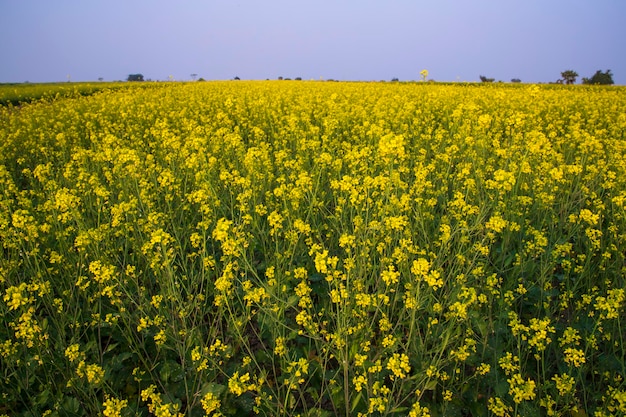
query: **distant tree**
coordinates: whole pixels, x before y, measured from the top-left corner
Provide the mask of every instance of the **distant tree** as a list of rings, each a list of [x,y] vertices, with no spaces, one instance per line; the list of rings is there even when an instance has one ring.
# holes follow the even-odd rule
[[[610,69],[605,72],[601,72],[603,71],[599,70],[590,78],[583,78],[582,80],[583,84],[609,85],[614,84],[613,77]]]
[[[517,78],[513,78],[512,80],[511,78],[511,83],[521,83],[521,80]]]
[[[303,79],[300,77],[295,77],[295,80],[300,81]]]
[[[127,78],[127,81],[144,81],[144,76],[141,74],[129,74]]]
[[[198,80],[198,82],[202,82],[207,81],[203,78],[201,76]]]
[[[398,82],[399,80],[399,79],[394,77],[391,81],[394,82]]]
[[[198,74],[194,73],[189,75],[191,76],[193,81],[195,81]]]
[[[103,81],[103,77],[99,77],[98,80],[98,81],[102,82]]]
[[[284,77],[280,76],[279,75],[278,80],[283,80],[283,78]]]
[[[236,77],[235,75],[234,80],[240,80],[240,79],[237,75]]]
[[[480,75],[479,77],[481,81],[482,82],[487,83],[491,83],[495,81],[495,79],[493,78],[487,78],[486,76]]]
[[[568,85],[573,84],[576,82],[576,78],[578,77],[578,73],[572,70],[567,70],[560,73],[563,81]]]

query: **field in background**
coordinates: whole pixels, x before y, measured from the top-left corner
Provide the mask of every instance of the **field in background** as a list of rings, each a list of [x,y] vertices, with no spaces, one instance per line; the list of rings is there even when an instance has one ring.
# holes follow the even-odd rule
[[[11,105],[16,106],[38,100],[50,100],[65,97],[71,97],[91,95],[99,91],[105,90],[118,89],[124,87],[128,87],[129,83],[113,82],[82,82],[78,83],[60,83],[26,84],[0,83],[0,105],[4,106]]]
[[[351,415],[518,415],[610,416],[626,412],[626,261],[626,89],[618,87],[396,83],[341,83],[269,81],[135,84],[90,95],[62,94],[19,106],[0,106],[0,415],[219,415],[318,416]]]

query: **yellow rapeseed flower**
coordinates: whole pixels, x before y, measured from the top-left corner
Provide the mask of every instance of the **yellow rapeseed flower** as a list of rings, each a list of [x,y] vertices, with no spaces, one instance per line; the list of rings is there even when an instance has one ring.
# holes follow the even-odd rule
[[[573,389],[575,386],[575,379],[566,373],[561,375],[555,375],[551,378],[555,383],[560,396],[565,396],[573,393]]]
[[[391,379],[400,378],[405,378],[410,370],[409,359],[407,355],[405,354],[394,353],[391,358],[388,359],[387,365],[387,369],[392,372]]]
[[[129,401],[125,400],[120,400],[112,397],[106,396],[103,405],[104,408],[102,412],[105,417],[122,417],[122,410],[127,407]]]

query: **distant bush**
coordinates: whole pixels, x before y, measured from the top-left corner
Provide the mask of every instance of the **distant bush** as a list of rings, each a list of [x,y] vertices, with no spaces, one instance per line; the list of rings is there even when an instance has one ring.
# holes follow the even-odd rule
[[[577,76],[578,78],[578,73],[575,71],[571,70],[567,70],[560,73],[562,78],[557,81],[557,83],[564,83],[568,85],[574,84],[576,81]]]
[[[603,71],[599,70],[590,78],[583,78],[582,82],[585,84],[608,85],[614,84],[612,74],[610,69],[605,72],[601,72]]]
[[[144,81],[144,77],[143,74],[129,74],[127,78],[127,81]]]

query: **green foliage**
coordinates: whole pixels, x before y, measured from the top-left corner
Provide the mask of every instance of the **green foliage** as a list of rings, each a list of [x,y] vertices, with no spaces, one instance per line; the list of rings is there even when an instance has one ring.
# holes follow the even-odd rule
[[[603,72],[599,70],[590,78],[583,78],[583,84],[602,85],[610,85],[614,84],[613,75],[610,70]]]
[[[576,78],[578,77],[578,73],[572,70],[567,70],[560,73],[563,81],[568,85],[573,84],[576,82]]]
[[[127,81],[135,82],[139,82],[144,81],[144,76],[141,74],[129,74],[127,78]]]

